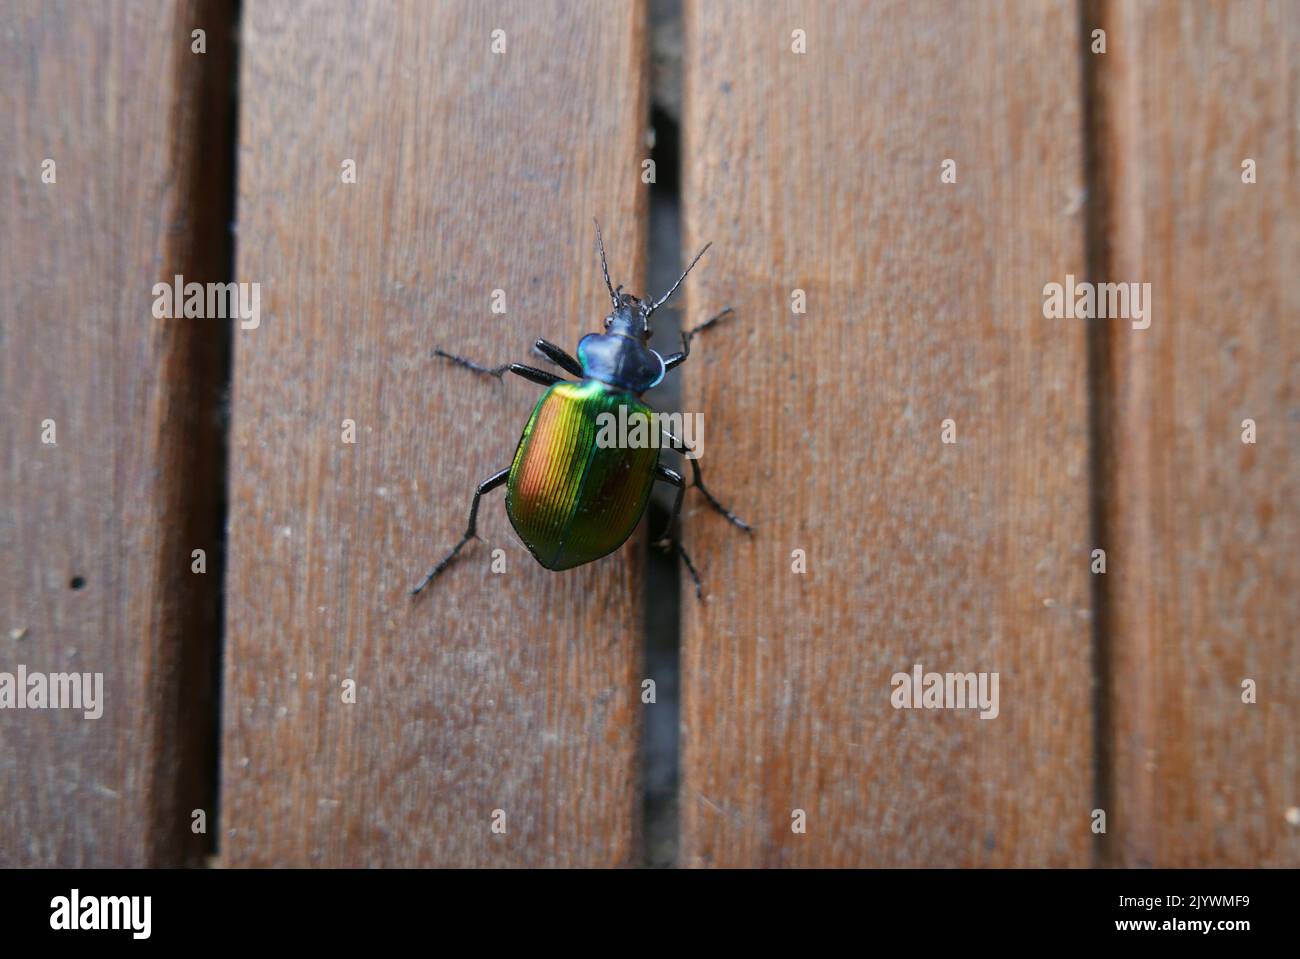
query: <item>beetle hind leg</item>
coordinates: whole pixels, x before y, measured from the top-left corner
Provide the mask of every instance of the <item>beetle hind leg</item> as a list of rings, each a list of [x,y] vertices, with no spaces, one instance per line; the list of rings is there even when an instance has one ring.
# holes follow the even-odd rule
[[[509,478],[511,468],[507,467],[480,483],[476,489],[472,501],[466,531],[460,540],[447,556],[440,561],[410,593],[412,597],[416,596],[423,590],[454,561],[464,546],[472,539],[477,538],[477,517],[480,499],[482,495],[504,484]]]

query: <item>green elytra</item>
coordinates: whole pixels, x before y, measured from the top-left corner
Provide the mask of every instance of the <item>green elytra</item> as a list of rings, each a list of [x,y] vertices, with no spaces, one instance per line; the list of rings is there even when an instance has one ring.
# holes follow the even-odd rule
[[[682,335],[682,349],[664,358],[650,347],[649,317],[673,294],[708,248],[707,244],[666,293],[656,301],[646,302],[612,287],[598,224],[596,234],[603,277],[614,308],[604,321],[605,332],[585,335],[579,342],[576,359],[554,344],[539,338],[534,347],[549,360],[580,380],[576,383],[549,372],[513,362],[490,368],[436,348],[434,353],[472,371],[501,378],[507,371],[547,387],[524,428],[511,464],[480,483],[474,492],[466,531],[457,544],[411,592],[415,596],[447,568],[476,533],[480,496],[502,485],[507,485],[506,508],[513,527],[536,560],[546,569],[563,570],[594,561],[621,547],[639,523],[656,480],[671,483],[678,489],[666,533],[658,542],[681,557],[694,582],[697,597],[703,596],[701,582],[690,557],[670,535],[687,486],[681,473],[659,462],[660,442],[680,452],[690,452],[681,440],[647,422],[648,444],[605,444],[601,435],[603,413],[630,423],[654,414],[640,397],[689,356],[692,337],[731,313],[730,307]],[[721,504],[704,486],[697,457],[690,456],[692,480],[711,507],[747,533],[752,528]]]
[[[604,416],[618,417],[622,405],[628,423],[637,417],[649,423],[653,411],[631,392],[592,378],[578,383],[559,382],[549,387],[534,409],[518,445],[507,480],[506,511],[515,530],[538,562],[547,569],[563,570],[590,562],[618,549],[632,533],[646,508],[660,455],[657,446],[628,447],[602,446],[599,441]]]

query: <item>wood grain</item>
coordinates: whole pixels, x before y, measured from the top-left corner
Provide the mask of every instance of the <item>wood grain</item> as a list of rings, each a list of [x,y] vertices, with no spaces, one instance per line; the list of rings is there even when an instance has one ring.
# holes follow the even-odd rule
[[[218,3],[2,3],[0,35],[0,166],[6,171],[0,206],[0,378],[6,508],[0,522],[0,553],[4,558],[0,671],[103,673],[102,716],[94,720],[74,710],[0,711],[0,866],[133,866],[190,864],[203,855],[207,837],[191,831],[191,809],[202,808],[213,823],[214,650],[220,582],[221,396],[227,329],[221,321],[154,319],[152,285],[177,273],[199,282],[220,278],[228,212],[226,109],[231,17]],[[209,574],[191,573],[191,550],[207,550]],[[191,29],[207,30],[207,54],[191,52]],[[55,444],[41,442],[46,419],[55,421]],[[42,182],[43,160],[53,159],[55,182]]]
[[[486,380],[430,356],[437,345],[490,364],[524,360],[539,334],[572,348],[608,306],[594,253],[592,216],[602,219],[616,280],[637,289],[643,271],[643,189],[639,179],[645,119],[645,27],[640,4],[438,3],[292,5],[254,0],[245,4],[241,90],[239,278],[261,284],[263,323],[236,340],[221,859],[232,865],[614,865],[632,862],[637,848],[641,565],[635,545],[589,567],[557,575],[537,566],[510,530],[499,491],[482,502],[479,542],[417,602],[406,592],[460,536],[476,483],[508,464],[539,389],[518,379]],[[506,573],[491,573],[492,549],[504,550]],[[341,182],[344,160],[356,161],[356,184]],[[491,312],[493,290],[505,291],[506,314]],[[342,440],[343,420],[356,421],[356,444]],[[505,53],[490,51],[495,29],[505,31]],[[494,810],[504,810],[506,833],[492,833]],[[356,703],[342,701],[347,680],[356,681]]]
[[[1108,576],[1114,748],[1113,862],[1129,866],[1300,866],[1300,830],[1285,817],[1300,804],[1300,666],[1296,654],[1300,591],[1296,560],[1300,495],[1300,402],[1296,390],[1300,356],[1300,240],[1296,108],[1300,100],[1300,22],[1291,3],[1114,3],[1102,11],[1111,47],[1097,69],[1108,143],[1110,245],[1106,265],[1113,279],[1152,283],[1155,310],[1149,330],[1112,325],[1104,397],[1110,405],[1107,517],[1112,554]],[[1256,160],[1257,183],[1242,183],[1242,161]],[[1257,443],[1242,443],[1242,420],[1256,422]],[[1257,703],[1241,701],[1246,678],[1257,684]]]
[[[689,545],[712,593],[707,604],[686,606],[683,658],[682,863],[719,866],[986,865],[1087,865],[1091,860],[1090,814],[1093,804],[1085,325],[1043,317],[1043,285],[1083,271],[1083,170],[1076,8],[1066,3],[1010,5],[992,17],[979,6],[938,3],[784,4],[687,4],[685,171],[686,246],[716,240],[707,265],[688,284],[693,318],[729,302],[739,313],[732,326],[708,333],[684,368],[687,411],[703,411],[711,438],[703,463],[712,490],[753,519],[758,535],[748,542],[695,499],[686,521]],[[984,721],[971,711],[894,710],[890,677],[919,663],[928,671],[1000,673],[1000,715]],[[794,29],[807,31],[807,54],[791,52]],[[940,183],[945,158],[957,163],[957,183]],[[957,444],[941,443],[943,420],[955,420]],[[807,574],[791,572],[795,549],[807,551]],[[807,834],[791,832],[796,808],[807,813]],[[807,294],[807,314],[791,312],[795,289]]]

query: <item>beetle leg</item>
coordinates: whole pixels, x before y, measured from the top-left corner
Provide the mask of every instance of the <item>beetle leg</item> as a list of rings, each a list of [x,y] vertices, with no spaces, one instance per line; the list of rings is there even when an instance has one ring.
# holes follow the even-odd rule
[[[682,364],[689,355],[689,350],[688,348],[683,351],[676,352],[664,358],[664,365],[665,373]]]
[[[690,343],[694,336],[709,328],[720,320],[735,312],[729,306],[714,316],[693,328],[681,334],[683,350],[672,354],[664,359],[665,372],[682,364],[690,354]]]
[[[702,584],[698,573],[688,554],[680,544],[672,535],[673,529],[679,516],[686,486],[684,478],[680,472],[660,464],[655,468],[655,479],[671,483],[677,488],[673,508],[663,535],[653,544],[660,548],[674,552],[682,559],[694,583],[697,599],[702,599]]]
[[[573,357],[560,347],[544,339],[539,338],[535,344],[535,349],[552,362],[559,366],[572,375],[581,379],[585,376],[581,364]]]
[[[549,386],[563,379],[559,376],[536,368],[517,363],[509,363],[496,367],[487,367],[470,360],[447,353],[440,349],[435,349],[434,353],[472,371],[501,379],[507,371],[544,386]]]
[[[501,379],[505,372],[509,371],[511,364],[505,364],[495,367],[487,367],[468,359],[448,353],[439,348],[435,348],[433,355],[445,358],[467,369]]]
[[[510,470],[508,466],[480,483],[476,489],[473,498],[466,530],[461,539],[447,556],[439,562],[411,592],[412,597],[417,595],[455,559],[463,547],[472,539],[477,538],[476,527],[480,496],[504,484],[509,476]]]
[[[691,467],[692,473],[692,485],[698,488],[710,506],[734,525],[751,535],[753,531],[750,525],[719,502],[703,483],[701,469],[697,457],[686,457]],[[669,448],[684,453],[693,451],[684,441],[663,429],[662,434],[667,438]]]
[[[553,373],[517,363],[511,363],[508,371],[540,385],[548,387],[558,382],[564,382],[563,378]]]

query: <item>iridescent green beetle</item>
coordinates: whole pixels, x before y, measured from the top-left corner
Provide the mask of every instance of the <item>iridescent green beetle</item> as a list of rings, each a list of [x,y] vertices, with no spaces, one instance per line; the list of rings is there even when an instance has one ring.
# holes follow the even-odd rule
[[[480,496],[502,485],[507,485],[506,507],[511,524],[536,560],[547,569],[564,570],[596,560],[618,549],[632,533],[644,513],[653,484],[660,479],[678,488],[666,534],[659,542],[681,556],[701,596],[700,577],[686,552],[669,537],[687,486],[681,473],[658,462],[661,442],[680,452],[690,452],[682,441],[664,430],[660,442],[641,446],[607,445],[597,442],[602,413],[626,418],[628,424],[642,418],[657,441],[661,435],[648,427],[653,412],[640,397],[689,356],[692,337],[732,312],[729,308],[682,335],[682,349],[665,358],[649,347],[651,315],[670,298],[708,248],[706,244],[666,294],[648,303],[612,287],[598,224],[596,235],[602,273],[614,309],[604,320],[605,333],[590,333],[579,342],[577,359],[545,339],[536,340],[536,350],[580,381],[575,383],[540,369],[513,363],[491,368],[437,349],[434,353],[471,370],[500,378],[508,371],[547,387],[524,429],[511,464],[480,483],[473,496],[466,531],[458,543],[411,592],[417,595],[457,557],[464,546],[475,537]],[[698,458],[689,457],[694,483],[711,507],[747,533],[751,527],[719,503],[703,484]]]

